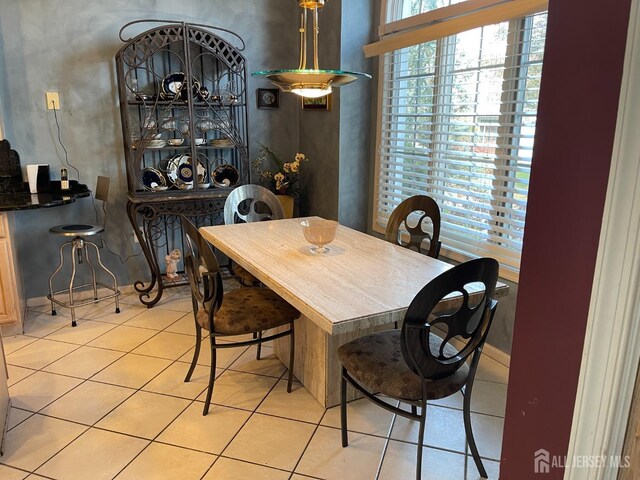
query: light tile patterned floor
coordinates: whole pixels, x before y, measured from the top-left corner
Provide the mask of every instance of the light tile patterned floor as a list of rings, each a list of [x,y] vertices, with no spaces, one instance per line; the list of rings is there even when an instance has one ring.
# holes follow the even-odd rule
[[[190,383],[183,382],[193,350],[193,321],[187,288],[172,289],[153,310],[143,307],[134,294],[121,299],[122,314],[115,315],[111,304],[82,309],[77,328],[71,328],[68,311],[60,308],[57,316],[50,316],[46,306],[29,309],[25,335],[4,338],[13,404],[4,455],[0,459],[0,478],[11,480],[43,478],[58,479],[214,480],[325,479],[405,479],[414,477],[417,434],[417,424],[388,413],[361,399],[349,404],[350,447],[340,447],[339,408],[325,410],[297,381],[291,394],[286,393],[286,368],[276,359],[271,348],[263,347],[263,359],[255,361],[255,347],[222,350],[218,360],[218,379],[209,416],[201,416],[210,358],[205,347]],[[475,480],[479,477],[464,438],[461,394],[434,403],[429,407],[423,467],[424,480]],[[506,368],[485,356],[481,362],[474,390],[472,419],[479,448],[490,477],[497,479],[508,372]]]

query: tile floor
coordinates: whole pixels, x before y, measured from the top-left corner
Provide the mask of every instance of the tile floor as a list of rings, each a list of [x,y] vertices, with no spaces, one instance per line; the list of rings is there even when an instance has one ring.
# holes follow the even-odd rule
[[[0,476],[3,480],[26,479],[200,479],[204,480],[247,479],[406,479],[414,476],[417,435],[417,424],[382,410],[362,399],[349,404],[350,447],[340,447],[339,408],[325,409],[298,383],[291,394],[286,393],[286,370],[269,347],[263,348],[263,360],[255,361],[255,347],[221,350],[211,412],[205,418],[201,414],[209,367],[208,348],[204,348],[191,383],[182,382],[191,358],[194,340],[190,298],[186,288],[172,289],[154,309],[144,308],[133,294],[123,297],[120,315],[113,314],[113,304],[78,308],[79,326],[73,329],[65,309],[52,317],[47,306],[29,309],[24,335],[4,338],[12,405],[4,455],[0,459]],[[424,480],[462,480],[480,478],[471,457],[467,455],[462,418],[462,396],[458,394],[429,406],[423,469]],[[481,362],[474,392],[472,414],[478,445],[490,478],[498,478],[498,472],[508,370],[486,356]]]

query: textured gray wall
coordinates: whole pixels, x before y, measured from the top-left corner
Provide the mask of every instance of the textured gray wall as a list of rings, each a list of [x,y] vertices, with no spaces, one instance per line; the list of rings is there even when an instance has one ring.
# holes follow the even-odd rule
[[[30,163],[49,163],[55,179],[64,163],[64,154],[58,143],[53,113],[45,109],[44,91],[51,90],[61,92],[61,109],[58,113],[64,143],[69,153],[70,162],[80,170],[80,180],[94,189],[96,175],[106,175],[112,179],[105,238],[111,247],[123,256],[138,252],[139,248],[133,241],[133,231],[125,215],[126,183],[114,63],[114,55],[122,45],[117,36],[121,25],[136,19],[151,18],[210,24],[235,31],[247,41],[246,55],[250,72],[265,68],[288,67],[297,61],[297,12],[289,0],[262,0],[259,6],[252,0],[193,0],[173,1],[115,0],[107,2],[28,0],[0,0],[0,87],[6,136],[20,155],[23,166]],[[59,223],[96,220],[91,199],[80,199],[73,205],[29,212],[18,212],[15,236],[27,297],[46,295],[47,277],[56,265],[59,239],[48,235],[48,228]],[[250,158],[255,158],[258,141],[284,153],[295,153],[298,145],[298,126],[299,104],[292,95],[282,95],[279,110],[256,110],[255,105],[255,88],[272,86],[266,80],[250,79],[248,85],[250,132]],[[123,265],[115,256],[105,254],[103,260],[117,275],[121,284],[132,284],[135,280],[148,279],[148,270],[141,255]],[[132,34],[154,26],[133,27]]]
[[[375,79],[359,79],[353,84],[346,86],[341,98],[340,119],[340,157],[339,180],[339,219],[341,223],[361,231],[366,231],[370,212],[368,207],[369,191],[369,171],[371,164],[372,153],[370,139],[372,111],[372,94]],[[342,69],[349,71],[362,72],[372,74],[373,61],[365,58],[362,52],[362,46],[373,41],[375,26],[373,22],[375,15],[373,2],[366,0],[351,0],[343,2],[341,51]]]
[[[300,204],[300,213],[339,220],[341,224],[363,231],[367,229],[369,190],[369,170],[372,164],[371,159],[370,141],[373,80],[359,79],[354,83],[333,90],[332,111],[302,111],[300,118],[300,138],[301,150],[314,159],[305,178],[304,191]],[[320,11],[320,67],[371,73],[373,62],[363,57],[362,46],[373,40],[375,2],[368,0],[332,0]]]
[[[300,200],[300,215],[316,215],[330,219],[338,220],[340,151],[340,89],[334,89],[332,95],[332,106],[330,110],[302,110],[300,114],[299,136],[301,149],[310,159],[301,182],[302,190]],[[330,0],[319,13],[319,68],[324,69],[340,69],[340,33],[342,0]],[[311,49],[309,49],[307,68],[313,68]]]

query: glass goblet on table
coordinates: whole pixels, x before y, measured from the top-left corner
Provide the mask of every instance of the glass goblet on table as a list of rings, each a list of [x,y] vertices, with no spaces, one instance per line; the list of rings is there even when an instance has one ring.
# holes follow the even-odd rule
[[[332,242],[335,237],[338,225],[340,224],[336,221],[317,218],[315,219],[302,220],[301,224],[305,238],[308,242],[315,245],[309,249],[313,254],[323,254],[330,250],[326,245]]]

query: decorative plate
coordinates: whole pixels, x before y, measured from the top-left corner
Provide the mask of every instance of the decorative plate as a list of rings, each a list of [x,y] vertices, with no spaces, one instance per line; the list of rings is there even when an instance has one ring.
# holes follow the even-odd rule
[[[165,77],[162,82],[162,97],[165,99],[172,99],[178,96],[182,100],[187,100],[187,90],[184,86],[185,82],[185,74],[182,72],[173,72]],[[191,82],[193,95],[196,99],[205,100],[209,97],[210,93],[206,87],[202,87],[200,82],[196,78],[192,77]]]
[[[177,188],[186,190],[193,188],[193,164],[191,156],[186,154],[179,154],[170,159],[167,166],[167,175],[169,179]],[[197,177],[198,183],[204,183],[207,177],[206,170],[202,163],[198,159],[197,164]]]
[[[148,140],[147,144],[147,148],[153,149],[157,149],[161,148],[165,146],[167,142],[163,139],[151,139],[153,140]]]
[[[210,97],[210,93],[206,86],[201,86],[198,91],[197,96],[198,99],[202,101],[206,101]]]
[[[173,98],[182,92],[182,86],[185,80],[185,76],[183,72],[175,72],[171,73],[164,78],[162,82],[162,93],[164,98]]]
[[[162,191],[168,188],[167,184],[166,179],[163,174],[158,170],[150,167],[146,167],[141,172],[141,182],[144,188],[148,190],[155,191]]]
[[[217,187],[232,187],[238,184],[240,177],[237,169],[232,165],[228,164],[224,164],[217,167],[211,174],[212,183]]]

